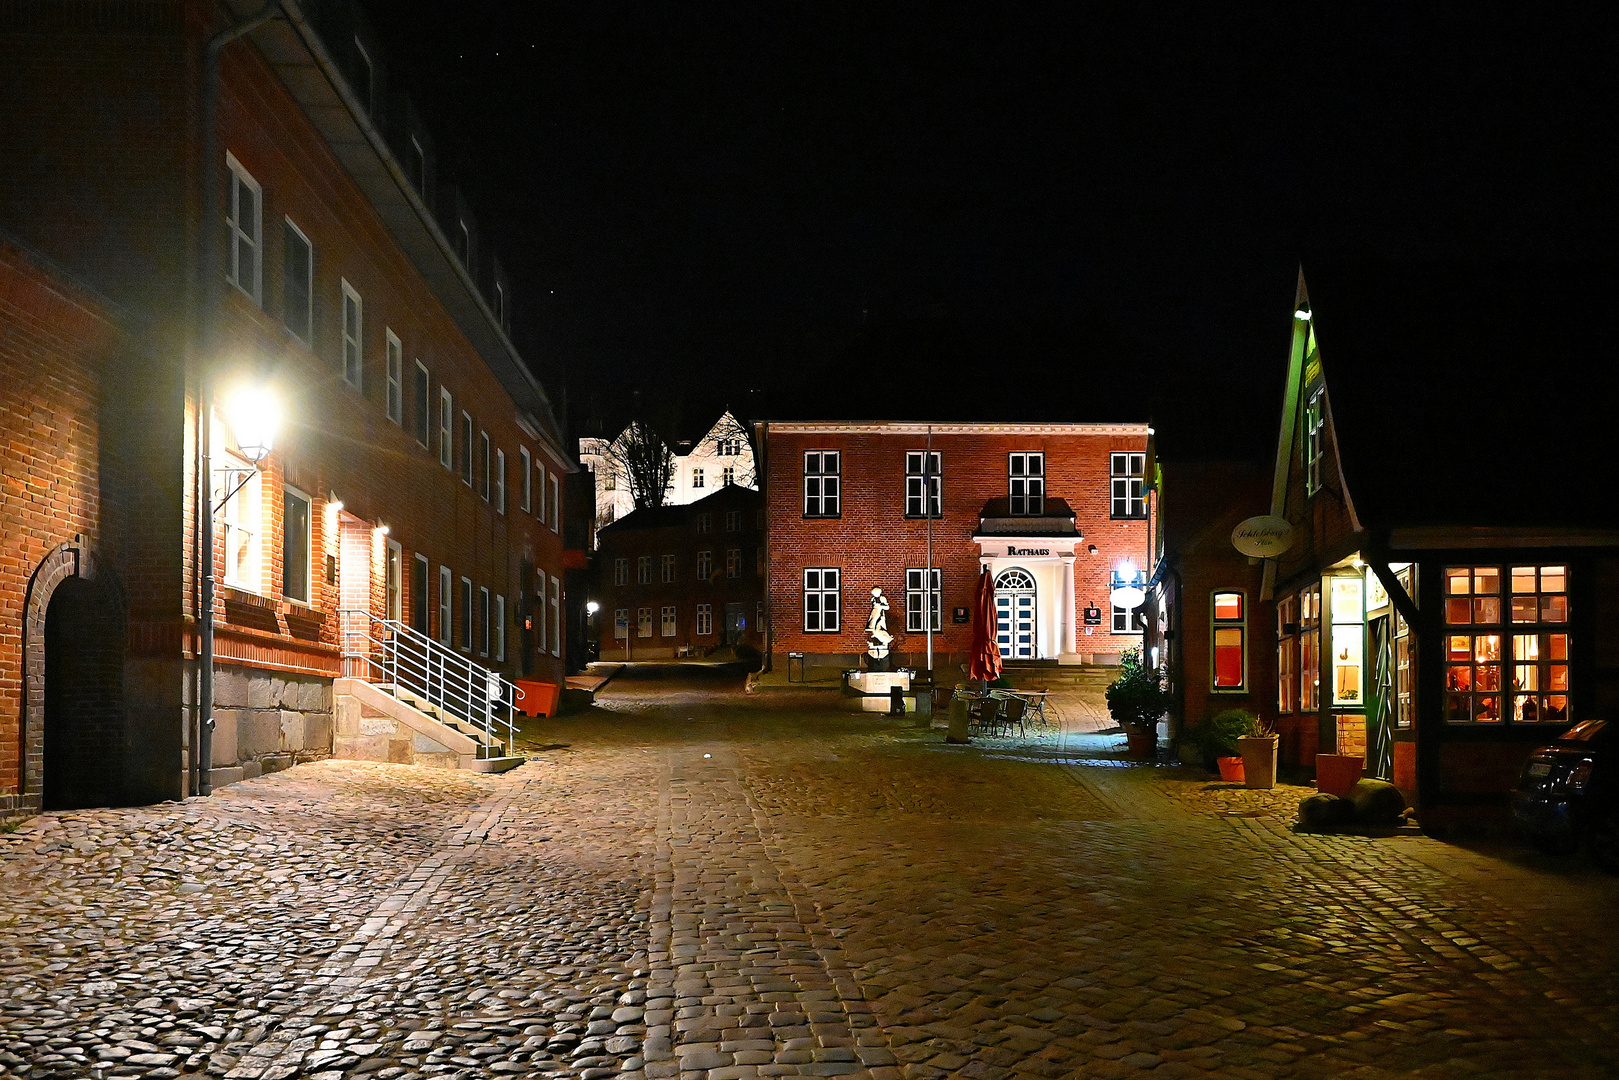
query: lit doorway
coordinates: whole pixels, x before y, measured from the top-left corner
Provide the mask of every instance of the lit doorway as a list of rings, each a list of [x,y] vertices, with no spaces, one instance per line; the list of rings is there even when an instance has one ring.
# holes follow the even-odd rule
[[[1001,657],[1009,659],[1031,659],[1037,657],[1036,626],[1037,597],[1035,580],[1026,570],[1014,567],[1004,571],[995,579],[995,599],[997,623],[997,643]]]

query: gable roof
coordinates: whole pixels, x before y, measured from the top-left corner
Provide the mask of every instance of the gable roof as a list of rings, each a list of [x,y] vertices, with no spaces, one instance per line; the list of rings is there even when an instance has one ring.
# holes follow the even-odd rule
[[[640,508],[598,529],[598,534],[684,526],[698,513],[709,512],[731,503],[747,504],[754,501],[762,505],[764,495],[756,489],[732,484],[723,486],[703,498],[688,504],[667,504],[656,507]]]
[[[1368,527],[1425,526],[1619,526],[1619,501],[1611,497],[1604,470],[1619,459],[1619,424],[1610,376],[1616,353],[1608,332],[1615,285],[1612,266],[1363,262],[1345,265],[1307,265],[1308,297],[1346,486],[1361,522]]]

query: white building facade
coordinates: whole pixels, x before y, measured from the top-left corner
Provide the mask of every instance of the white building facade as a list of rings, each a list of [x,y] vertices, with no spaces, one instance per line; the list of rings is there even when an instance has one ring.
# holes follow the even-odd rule
[[[754,452],[747,428],[727,410],[698,440],[679,442],[668,452],[671,460],[670,481],[664,497],[664,505],[689,505],[729,485],[757,490],[758,485]],[[594,474],[596,498],[595,526],[599,529],[628,515],[636,508],[631,485],[613,449],[624,444],[625,432],[613,439],[580,438],[579,459]]]

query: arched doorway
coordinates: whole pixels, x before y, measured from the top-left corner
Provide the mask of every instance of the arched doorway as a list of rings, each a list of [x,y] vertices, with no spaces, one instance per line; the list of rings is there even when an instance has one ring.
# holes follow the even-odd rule
[[[1001,572],[995,579],[995,600],[997,623],[997,643],[1001,657],[1007,659],[1031,659],[1037,657],[1036,611],[1036,583],[1031,574],[1022,568],[1014,567]]]
[[[115,592],[104,583],[75,576],[58,583],[48,602],[44,624],[44,669],[42,793],[44,809],[70,809],[123,804],[125,715],[123,693],[125,637],[121,607]]]

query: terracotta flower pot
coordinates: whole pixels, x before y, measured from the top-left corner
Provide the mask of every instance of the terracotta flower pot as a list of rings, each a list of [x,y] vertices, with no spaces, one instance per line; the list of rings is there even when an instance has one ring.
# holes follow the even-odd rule
[[[1364,758],[1358,755],[1317,754],[1316,759],[1316,787],[1319,792],[1345,797],[1353,786],[1361,779],[1364,767]]]
[[[1157,742],[1156,732],[1151,730],[1127,729],[1127,744],[1129,756],[1138,759],[1151,759],[1156,756]]]
[[[1273,789],[1276,783],[1278,734],[1239,737],[1237,741],[1244,768],[1244,781],[1247,787],[1254,789]]]
[[[1243,783],[1245,779],[1243,758],[1239,756],[1217,757],[1216,762],[1222,781],[1229,783]]]

